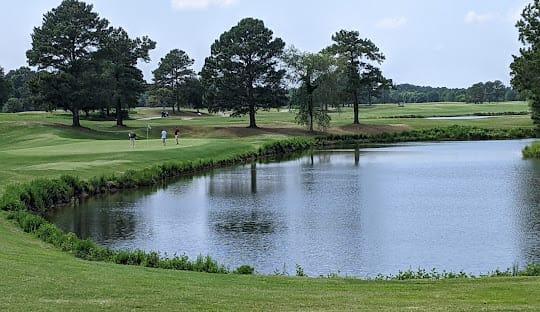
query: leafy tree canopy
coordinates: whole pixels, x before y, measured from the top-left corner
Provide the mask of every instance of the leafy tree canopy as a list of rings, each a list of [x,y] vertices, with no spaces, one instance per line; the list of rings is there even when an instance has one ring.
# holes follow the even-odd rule
[[[211,56],[206,59],[204,67],[201,73],[205,90],[204,98],[211,111],[232,111],[233,116],[249,114],[250,123],[249,128],[257,128],[255,116],[258,109],[266,109],[272,107],[278,107],[284,104],[286,100],[286,92],[282,84],[285,73],[284,69],[279,69],[280,59],[284,51],[285,43],[279,38],[274,38],[271,30],[265,27],[263,21],[252,18],[247,18],[242,20],[228,31],[222,34],[211,47]]]

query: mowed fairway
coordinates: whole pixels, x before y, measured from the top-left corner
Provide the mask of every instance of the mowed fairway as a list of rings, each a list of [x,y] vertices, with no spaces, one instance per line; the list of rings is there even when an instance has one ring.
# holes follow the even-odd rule
[[[482,311],[540,311],[540,278],[497,278],[465,280],[386,282],[371,282],[348,279],[317,279],[224,275],[158,270],[81,261],[48,245],[29,235],[23,233],[0,213],[0,311],[67,310],[153,310],[157,311],[208,310],[250,311],[257,310],[324,310],[345,311],[349,310]],[[39,177],[54,177],[64,174],[76,174],[83,178],[141,168],[157,164],[208,158],[216,159],[255,149],[262,144],[290,135],[304,135],[303,129],[294,124],[294,115],[286,111],[262,112],[259,116],[261,130],[246,131],[246,118],[235,119],[219,116],[195,116],[191,113],[184,116],[161,120],[136,120],[155,116],[158,110],[140,110],[127,123],[128,129],[117,129],[112,122],[83,121],[84,130],[71,129],[68,115],[47,113],[0,115],[0,194],[7,184],[27,181]],[[471,121],[440,121],[412,118],[387,118],[400,115],[465,115],[480,112],[527,111],[525,103],[506,103],[502,104],[468,105],[463,104],[407,105],[403,110],[394,106],[378,106],[362,109],[362,123],[383,132],[388,124],[401,125],[405,128],[417,128],[458,124],[497,128],[533,127],[529,116],[507,116]],[[161,129],[172,130],[179,125],[184,135],[178,147],[171,139],[167,147],[163,147],[157,136]],[[343,134],[352,119],[350,111],[331,114],[334,122],[331,131]],[[140,136],[145,135],[148,123],[152,125],[151,140],[138,140],[135,150],[130,148],[127,136],[128,130],[136,130]]]

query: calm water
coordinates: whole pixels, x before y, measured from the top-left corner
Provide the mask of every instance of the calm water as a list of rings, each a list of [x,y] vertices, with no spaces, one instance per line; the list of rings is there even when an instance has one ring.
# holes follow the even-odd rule
[[[480,274],[499,268],[506,269],[516,263],[540,262],[540,162],[522,160],[521,149],[531,141],[492,141],[483,142],[415,144],[345,151],[327,151],[281,163],[257,164],[215,171],[207,175],[177,182],[164,189],[119,194],[109,197],[91,200],[78,207],[67,207],[50,217],[60,227],[113,248],[159,251],[164,254],[210,255],[232,268],[244,264],[254,265],[258,272],[270,274],[285,267],[291,273],[299,263],[310,276],[334,273],[352,276],[373,276],[379,273],[391,275],[408,268],[434,268]]]

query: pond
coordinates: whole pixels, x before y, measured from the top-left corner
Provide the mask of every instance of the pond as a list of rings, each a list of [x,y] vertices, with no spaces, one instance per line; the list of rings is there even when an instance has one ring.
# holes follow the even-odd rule
[[[245,264],[253,265],[259,273],[268,274],[284,271],[294,274],[296,264],[301,265],[310,277],[337,273],[343,276],[372,277],[378,274],[395,274],[401,270],[424,268],[477,274],[540,261],[540,162],[521,158],[521,149],[532,141],[499,141],[407,144],[352,150],[319,151],[293,160],[266,164],[255,164],[224,169],[172,183],[165,188],[122,193],[106,197],[90,199],[75,207],[65,207],[49,217],[55,224],[84,238],[91,238],[102,245],[118,249],[141,249],[169,255],[210,255],[220,262],[232,268]]]
[[[449,117],[428,117],[424,119],[431,120],[481,120],[486,119],[497,118],[501,116],[453,116]]]

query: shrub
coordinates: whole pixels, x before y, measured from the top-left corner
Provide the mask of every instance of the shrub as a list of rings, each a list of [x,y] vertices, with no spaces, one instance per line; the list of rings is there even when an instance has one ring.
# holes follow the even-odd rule
[[[523,156],[526,158],[536,158],[540,159],[540,143],[535,143],[530,146],[527,146],[523,151]]]
[[[256,270],[252,267],[248,265],[243,265],[239,267],[232,273],[236,274],[245,275],[253,275],[255,271]]]

